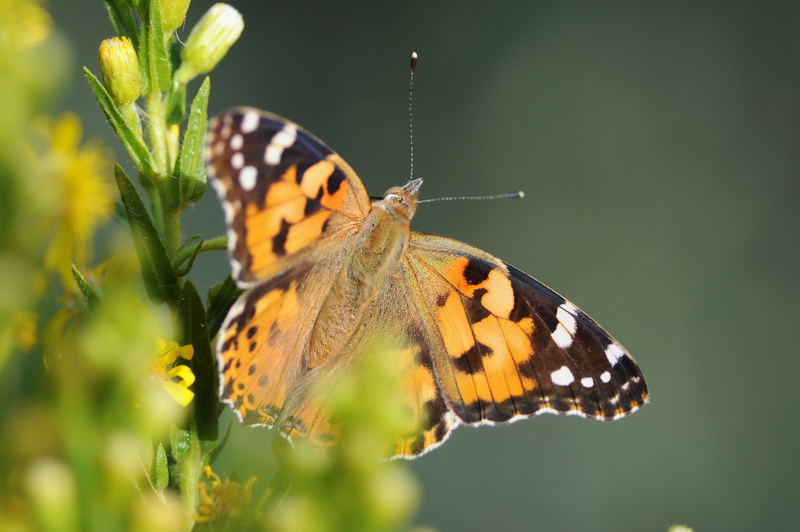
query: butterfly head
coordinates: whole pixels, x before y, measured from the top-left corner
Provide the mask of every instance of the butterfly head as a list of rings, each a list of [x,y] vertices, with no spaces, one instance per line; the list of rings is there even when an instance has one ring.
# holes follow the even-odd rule
[[[418,201],[417,196],[422,183],[422,179],[418,178],[410,181],[401,187],[392,187],[385,193],[383,199],[376,201],[373,205],[384,209],[389,212],[403,217],[408,220],[412,218],[416,210]]]

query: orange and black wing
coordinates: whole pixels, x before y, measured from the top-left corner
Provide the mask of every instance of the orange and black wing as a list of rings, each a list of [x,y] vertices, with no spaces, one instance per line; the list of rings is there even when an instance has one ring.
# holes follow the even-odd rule
[[[252,108],[239,108],[214,117],[209,124],[206,145],[206,165],[209,176],[221,199],[228,226],[228,244],[234,276],[241,286],[250,286],[302,261],[314,261],[327,245],[341,240],[343,232],[352,231],[365,216],[370,207],[370,200],[359,178],[343,159],[318,139],[289,120]]]
[[[627,351],[590,317],[564,298],[528,275],[484,252],[457,241],[437,236],[412,233],[406,264],[406,278],[418,294],[419,312],[425,322],[434,367],[440,387],[448,405],[464,424],[502,423],[547,412],[576,415],[604,420],[622,417],[644,405],[648,399],[647,387],[640,369]]]
[[[252,108],[239,108],[217,116],[210,121],[206,145],[206,165],[209,176],[220,196],[228,227],[228,245],[233,274],[239,285],[247,290],[232,306],[219,333],[217,353],[221,373],[220,396],[246,424],[274,425],[284,408],[287,398],[303,370],[303,351],[323,299],[330,289],[336,271],[347,252],[343,244],[357,230],[370,207],[370,201],[360,179],[338,155],[309,133],[288,120]]]

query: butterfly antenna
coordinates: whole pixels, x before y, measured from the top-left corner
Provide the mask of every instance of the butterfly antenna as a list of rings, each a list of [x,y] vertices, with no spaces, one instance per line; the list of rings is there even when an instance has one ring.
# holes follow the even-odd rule
[[[426,199],[417,201],[419,203],[423,203],[439,201],[469,200],[484,200],[507,199],[515,199],[524,198],[525,195],[523,191],[518,191],[514,192],[485,196],[470,196],[448,197]]]
[[[409,90],[409,104],[408,108],[409,120],[409,132],[410,154],[410,176],[409,180],[413,180],[414,174],[414,155],[413,132],[413,89],[414,73],[418,58],[418,54],[414,51],[412,51],[410,65]]]

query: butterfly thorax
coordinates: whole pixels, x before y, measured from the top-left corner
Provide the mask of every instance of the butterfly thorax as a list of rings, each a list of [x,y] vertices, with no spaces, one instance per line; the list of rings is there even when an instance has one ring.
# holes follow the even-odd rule
[[[315,367],[338,353],[345,352],[347,346],[360,331],[382,289],[394,279],[400,277],[401,260],[407,248],[410,235],[410,221],[416,209],[418,190],[422,180],[416,179],[401,187],[393,187],[386,192],[383,199],[374,202],[371,209],[351,241],[346,258],[322,306],[309,340],[307,355],[308,367]]]

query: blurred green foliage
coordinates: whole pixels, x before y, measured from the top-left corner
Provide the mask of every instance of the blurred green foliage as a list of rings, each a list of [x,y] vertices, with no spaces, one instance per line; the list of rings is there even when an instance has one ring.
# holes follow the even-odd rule
[[[218,3],[201,20],[182,49],[173,32],[183,21],[189,2],[106,0],[106,8],[119,35],[98,44],[101,76],[84,67],[89,86],[136,170],[135,181],[111,157],[109,149],[94,140],[82,141],[81,119],[73,114],[51,115],[51,104],[71,68],[68,49],[42,3],[34,0],[4,0],[0,2],[0,142],[0,352],[0,504],[0,530],[64,532],[83,530],[113,531],[232,530],[321,531],[404,530],[420,501],[417,484],[402,462],[381,462],[398,429],[392,422],[395,405],[389,369],[377,363],[345,393],[334,394],[332,410],[342,419],[343,444],[324,453],[299,441],[295,447],[282,440],[277,451],[279,467],[271,480],[248,476],[246,456],[236,465],[239,475],[212,469],[214,459],[226,450],[218,438],[217,370],[208,330],[217,330],[221,312],[237,294],[228,280],[210,293],[208,309],[188,276],[196,253],[226,249],[224,239],[181,238],[181,213],[206,191],[202,152],[210,82],[203,81],[187,110],[188,82],[214,68],[242,32],[242,18],[234,8]],[[102,229],[106,237],[95,251],[96,233]],[[108,225],[115,213],[119,224]]]

